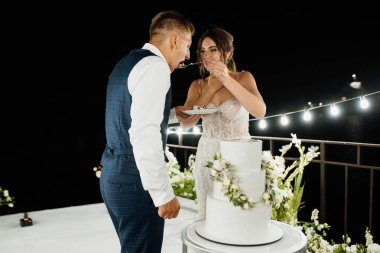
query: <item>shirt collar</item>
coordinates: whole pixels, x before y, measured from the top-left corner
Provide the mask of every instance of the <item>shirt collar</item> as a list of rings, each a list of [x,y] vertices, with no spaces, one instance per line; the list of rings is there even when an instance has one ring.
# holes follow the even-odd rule
[[[157,47],[152,44],[148,43],[145,43],[143,47],[142,48],[142,49],[146,49],[159,56],[166,60],[162,53],[161,52]]]
[[[143,47],[141,48],[144,49],[148,50],[150,51],[163,59],[168,65],[169,68],[169,65],[166,59],[161,52],[157,47],[150,43],[145,43]]]

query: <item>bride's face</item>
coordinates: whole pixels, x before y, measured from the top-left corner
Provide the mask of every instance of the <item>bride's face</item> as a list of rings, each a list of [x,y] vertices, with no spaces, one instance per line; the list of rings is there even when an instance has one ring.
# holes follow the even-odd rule
[[[207,67],[207,62],[210,61],[222,61],[221,53],[219,49],[217,47],[215,42],[211,39],[207,37],[202,41],[202,43],[200,53],[202,60],[204,63],[205,68],[208,70]]]

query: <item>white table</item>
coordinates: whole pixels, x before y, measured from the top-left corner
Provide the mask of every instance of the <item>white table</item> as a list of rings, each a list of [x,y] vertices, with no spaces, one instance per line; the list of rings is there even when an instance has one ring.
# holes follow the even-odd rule
[[[183,246],[182,249],[182,253],[188,253],[188,249],[192,249],[192,252],[203,253],[266,253],[270,252],[273,253],[302,253],[306,252],[307,238],[303,233],[294,227],[284,223],[276,221],[273,221],[282,228],[284,233],[283,237],[279,240],[270,244],[250,246],[239,246],[217,243],[204,238],[198,235],[195,230],[196,224],[201,221],[196,221],[193,223],[188,225],[182,230],[181,234]]]

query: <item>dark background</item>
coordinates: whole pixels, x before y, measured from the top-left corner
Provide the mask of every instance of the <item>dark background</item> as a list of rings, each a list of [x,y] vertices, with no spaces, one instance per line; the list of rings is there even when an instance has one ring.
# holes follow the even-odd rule
[[[224,27],[235,36],[235,58],[239,68],[252,72],[267,105],[267,116],[295,111],[306,108],[309,101],[316,105],[320,102],[326,104],[340,101],[343,96],[350,98],[380,90],[380,60],[378,31],[380,23],[373,7],[337,8],[294,8],[287,6],[245,8],[245,3],[226,6],[192,2],[169,2],[165,4],[137,3],[138,7],[110,3],[85,5],[70,3],[25,3],[4,1],[0,9],[1,37],[1,96],[2,136],[0,185],[16,197],[15,208],[0,207],[0,214],[6,214],[101,202],[97,178],[91,169],[98,164],[105,143],[104,134],[104,111],[105,93],[108,76],[116,62],[133,48],[140,47],[148,40],[148,31],[151,18],[160,10],[174,9],[188,16],[195,24],[197,31],[193,41],[191,61],[195,61],[195,46],[201,33],[212,25]],[[327,107],[315,110],[313,123],[303,123],[300,119],[301,114],[290,115],[291,124],[287,127],[280,127],[277,117],[268,119],[269,129],[259,130],[255,121],[251,121],[250,130],[252,135],[290,137],[290,133],[296,133],[300,138],[375,143],[380,143],[379,130],[380,94],[367,97],[373,105],[365,112],[357,108],[358,99],[341,104],[342,115],[334,120],[328,114]],[[173,96],[173,106],[184,104],[189,85],[198,75],[196,66],[181,70],[177,70],[172,74]],[[362,83],[363,89],[355,90],[349,87],[354,72]],[[332,175],[334,188],[339,186],[343,176],[340,171]],[[317,208],[315,199],[304,199],[309,209]],[[369,158],[371,164],[379,166],[377,152]],[[357,235],[354,239],[364,239],[364,231],[361,226]],[[355,174],[352,180],[354,185],[360,183]],[[308,220],[310,216],[309,211],[302,216]],[[361,204],[351,207],[359,210]],[[367,186],[368,180],[359,185]],[[375,193],[375,201],[380,196]],[[196,146],[197,139],[192,141]]]

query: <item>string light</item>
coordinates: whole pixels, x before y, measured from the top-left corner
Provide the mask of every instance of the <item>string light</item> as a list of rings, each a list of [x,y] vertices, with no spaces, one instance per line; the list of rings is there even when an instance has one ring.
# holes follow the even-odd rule
[[[335,103],[334,103],[330,105],[330,113],[333,117],[337,117],[340,113],[340,109],[337,107]]]
[[[365,96],[361,97],[360,98],[360,108],[363,109],[368,109],[369,107],[369,103],[367,99],[366,100]]]
[[[336,102],[324,104],[321,102],[317,105],[319,106],[311,107],[313,106],[311,102],[308,102],[308,104],[311,108],[293,111],[285,113],[283,113],[267,116],[261,119],[259,119],[253,118],[249,120],[252,121],[263,120],[271,118],[280,117],[280,124],[281,122],[281,118],[285,115],[290,115],[298,113],[303,113],[303,117],[304,121],[311,121],[312,117],[312,112],[310,111],[320,109],[329,106],[330,108],[330,113],[336,114],[336,116],[338,115],[340,111],[338,107],[338,104],[340,104],[351,101],[359,98],[360,108],[365,109],[369,107],[370,105],[369,101],[366,98],[373,95],[380,93],[380,91],[377,91],[361,96],[350,98],[346,98],[343,100]],[[264,129],[260,127],[260,122],[259,124],[259,128]]]
[[[312,117],[312,114],[311,114],[309,109],[305,110],[305,111],[303,115],[303,117],[304,121],[308,122],[311,121]]]
[[[260,119],[259,122],[259,128],[261,129],[265,129],[267,127],[267,123],[265,119]]]
[[[183,134],[183,129],[180,127],[178,127],[176,131],[177,135],[179,135],[179,136]]]
[[[200,127],[196,126],[194,126],[193,129],[193,133],[198,134],[202,133],[201,132],[201,131]]]
[[[258,121],[258,125],[260,129],[266,129],[268,126],[267,119],[273,118],[280,117],[280,125],[285,126],[289,124],[289,120],[288,115],[299,113],[303,113],[303,120],[306,122],[310,122],[313,117],[311,111],[323,108],[329,106],[330,108],[330,113],[335,117],[339,115],[340,111],[338,105],[347,102],[354,100],[359,99],[359,106],[362,110],[366,110],[370,107],[370,103],[367,98],[368,97],[380,93],[380,91],[376,91],[371,93],[351,98],[345,98],[340,101],[326,104],[321,103],[323,102],[318,103],[318,106],[313,107],[312,103],[308,101],[310,108],[283,113],[267,116],[261,119],[255,118],[249,119],[249,121]],[[197,125],[192,128],[192,131],[183,131],[181,127],[172,127],[168,129],[168,134],[173,133],[184,134],[201,134],[202,132],[200,126],[201,125]]]
[[[283,126],[287,126],[289,124],[289,120],[287,116],[285,115],[281,115],[280,122],[281,125]]]

